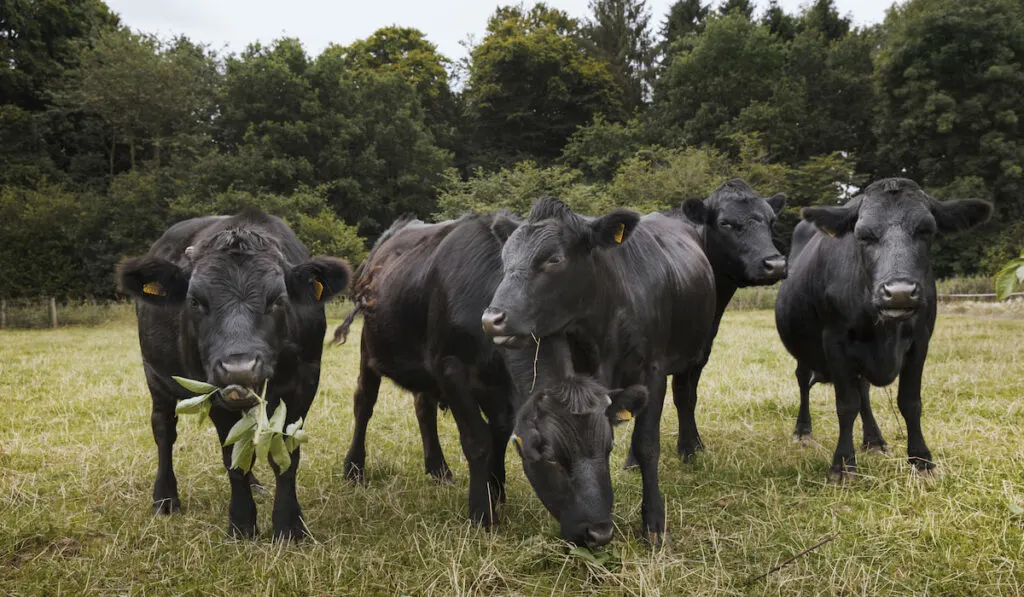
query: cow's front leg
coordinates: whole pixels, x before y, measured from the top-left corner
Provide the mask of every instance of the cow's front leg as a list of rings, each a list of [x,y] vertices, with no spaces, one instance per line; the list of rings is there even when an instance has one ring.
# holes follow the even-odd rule
[[[897,400],[899,409],[906,422],[908,438],[907,449],[909,462],[922,472],[931,472],[935,467],[931,453],[924,439],[921,427],[921,416],[922,408],[921,391],[922,375],[928,347],[928,339],[914,341],[900,374]]]
[[[829,342],[826,338],[824,345],[833,381],[836,399],[836,408],[839,425],[839,436],[829,475],[830,481],[835,482],[845,481],[852,474],[856,472],[856,459],[853,438],[853,428],[861,407],[860,378],[853,373],[840,341]]]
[[[274,532],[274,539],[283,541],[298,540],[305,538],[308,534],[296,493],[296,475],[300,460],[301,447],[296,447],[295,451],[291,453],[291,462],[289,467],[283,471],[270,457],[270,464],[276,474],[276,487],[272,517]]]
[[[636,428],[632,436],[632,450],[637,459],[642,477],[642,505],[641,509],[644,531],[653,545],[659,545],[663,542],[666,529],[665,504],[659,487],[658,466],[660,455],[660,422],[666,390],[667,377],[659,371],[653,370],[649,373],[648,389],[649,393],[647,405],[639,411],[636,421]]]
[[[153,514],[169,514],[180,510],[181,506],[173,466],[173,446],[176,440],[176,429],[175,400],[158,398],[154,394],[152,403],[151,424],[153,433],[158,452],[158,465],[153,494]]]
[[[228,411],[215,405],[211,408],[210,415],[216,428],[222,452],[223,463],[227,471],[231,489],[228,532],[232,537],[253,538],[257,535],[256,514],[256,505],[254,501],[248,476],[237,468],[231,468],[231,458],[233,446],[223,447],[224,442],[230,429],[241,417],[241,413]]]
[[[867,381],[862,379],[859,387],[861,395],[861,402],[860,413],[863,431],[863,438],[862,449],[869,451],[878,451],[884,453],[888,453],[888,446],[883,436],[879,426],[873,414],[870,402],[870,385]]]

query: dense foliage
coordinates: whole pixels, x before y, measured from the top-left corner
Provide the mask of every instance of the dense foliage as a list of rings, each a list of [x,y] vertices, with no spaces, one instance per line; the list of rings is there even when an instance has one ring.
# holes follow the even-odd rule
[[[938,274],[993,273],[1017,252],[1024,233],[1024,0],[909,0],[892,9],[882,23],[860,29],[831,0],[814,0],[795,15],[773,2],[677,0],[664,15],[652,15],[645,0],[590,0],[590,14],[578,20],[544,4],[499,6],[489,20],[486,34],[457,65],[417,30],[391,25],[347,46],[333,45],[312,57],[297,39],[281,38],[225,56],[187,38],[162,39],[126,28],[101,0],[9,0],[0,11],[0,127],[0,297],[113,297],[112,268],[126,255],[143,251],[169,224],[190,216],[258,206],[285,218],[312,250],[359,261],[375,237],[403,212],[430,219],[503,206],[522,212],[541,194],[559,195],[579,210],[597,212],[621,205],[645,211],[671,208],[687,197],[704,195],[729,177],[742,176],[762,193],[786,192],[790,200],[776,240],[784,248],[801,206],[840,201],[869,179],[897,174],[912,177],[942,198],[979,196],[996,202],[997,217],[977,234],[941,241],[935,258]]]

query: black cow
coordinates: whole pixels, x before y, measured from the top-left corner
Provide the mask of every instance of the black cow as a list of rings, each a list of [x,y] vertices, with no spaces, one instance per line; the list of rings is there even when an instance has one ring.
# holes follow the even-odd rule
[[[936,289],[928,252],[936,236],[965,230],[987,221],[993,206],[981,200],[936,201],[909,179],[893,178],[876,181],[843,206],[805,208],[793,236],[789,276],[781,285],[776,305],[776,320],[779,334],[788,351],[796,358],[801,405],[796,428],[797,437],[810,435],[809,390],[814,380],[834,383],[840,435],[829,476],[837,482],[856,470],[852,425],[859,411],[863,418],[864,447],[885,449],[885,442],[869,408],[869,384],[884,387],[900,377],[897,402],[908,429],[908,459],[921,472],[935,467],[921,431],[921,377],[936,316]]]
[[[764,199],[741,179],[733,179],[722,185],[704,200],[692,198],[684,201],[680,209],[667,212],[669,216],[696,226],[715,277],[715,310],[711,335],[702,359],[691,367],[673,376],[672,383],[673,399],[678,412],[679,433],[676,452],[685,460],[691,460],[696,451],[704,448],[695,421],[697,389],[702,371],[710,356],[711,348],[725,310],[738,288],[772,284],[786,277],[787,262],[772,242],[771,227],[785,205],[785,194],[779,193]],[[626,468],[637,465],[631,451],[626,460]]]
[[[489,527],[497,522],[496,506],[504,499],[504,454],[515,416],[540,423],[527,436],[548,446],[543,453],[572,462],[585,462],[586,473],[568,480],[547,475],[529,477],[539,497],[560,521],[564,538],[577,543],[601,544],[611,540],[611,493],[608,457],[612,425],[619,410],[640,408],[646,393],[638,387],[611,393],[584,379],[574,377],[572,367],[557,356],[566,352],[567,339],[542,339],[543,350],[525,348],[514,362],[520,380],[536,371],[538,392],[531,392],[530,383],[520,392],[513,383],[505,360],[481,330],[480,317],[501,277],[501,243],[519,223],[502,213],[470,216],[436,225],[399,221],[361,268],[355,294],[365,318],[361,338],[359,382],[355,394],[356,432],[344,466],[347,474],[359,479],[365,468],[365,427],[376,400],[382,376],[414,393],[430,397],[450,410],[457,425],[470,472],[469,513],[472,520]]]
[[[282,219],[253,211],[234,216],[211,216],[188,220],[172,226],[144,256],[127,260],[118,269],[119,290],[138,299],[136,308],[145,374],[152,397],[152,426],[160,460],[154,490],[154,510],[166,514],[181,508],[172,463],[172,450],[176,437],[175,403],[192,395],[170,378],[174,375],[207,381],[218,386],[238,385],[260,390],[269,379],[266,396],[271,413],[282,400],[287,406],[287,424],[306,416],[318,388],[321,355],[326,325],[323,303],[345,290],[351,273],[344,262],[328,257],[311,257]],[[295,477],[301,455],[297,448],[288,469],[283,472],[269,459],[277,478],[273,515],[274,538],[302,538],[306,533],[295,491]],[[229,533],[245,537],[256,536],[256,510],[247,475],[230,468],[232,447],[221,449],[231,485]],[[229,400],[217,393],[210,414],[222,443],[245,409],[255,405],[251,400]]]
[[[657,543],[665,531],[665,506],[658,484],[659,426],[668,375],[682,373],[700,362],[710,339],[715,306],[713,273],[694,228],[676,218],[657,213],[641,218],[632,211],[618,210],[597,218],[583,218],[555,199],[543,199],[535,203],[528,220],[512,234],[502,250],[503,278],[481,321],[496,343],[508,345],[564,333],[578,339],[573,344],[588,351],[586,359],[596,361],[595,376],[606,387],[621,388],[640,384],[648,389],[648,405],[639,414],[631,444],[643,477],[643,527]],[[558,466],[570,477],[578,471],[546,460],[542,450],[524,450],[524,467],[528,473],[535,468]]]

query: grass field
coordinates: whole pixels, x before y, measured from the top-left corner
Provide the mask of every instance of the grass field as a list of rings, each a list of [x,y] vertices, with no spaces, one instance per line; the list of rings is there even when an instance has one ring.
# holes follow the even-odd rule
[[[441,418],[441,440],[456,477],[455,487],[436,486],[423,474],[421,449],[410,396],[385,383],[370,429],[367,488],[345,482],[341,463],[351,435],[351,394],[355,383],[358,343],[326,350],[321,389],[306,426],[310,435],[299,474],[299,496],[314,539],[299,546],[270,542],[270,495],[257,495],[261,538],[251,543],[226,538],[228,488],[212,425],[181,420],[175,462],[184,513],[160,519],[149,514],[156,455],[149,424],[149,409],[134,326],[125,324],[0,333],[0,594],[211,594],[215,595],[302,594],[862,594],[1011,595],[1024,592],[1024,318],[963,314],[941,315],[924,377],[924,431],[942,473],[935,479],[918,478],[905,461],[905,435],[894,409],[895,389],[873,391],[875,410],[893,454],[858,457],[862,477],[845,487],[824,484],[837,430],[831,387],[816,386],[811,397],[818,446],[791,443],[797,405],[794,363],[778,341],[770,311],[729,312],[701,386],[698,419],[708,450],[691,466],[674,457],[676,416],[670,407],[663,422],[661,478],[668,509],[669,541],[655,552],[641,539],[639,475],[621,469],[629,426],[621,428],[613,457],[616,538],[598,565],[559,542],[557,525],[531,492],[513,450],[508,451],[509,498],[496,533],[484,532],[466,522],[467,472],[450,415]],[[805,549],[834,536],[833,540],[763,578],[757,578]],[[255,473],[270,486],[269,466],[259,462]]]

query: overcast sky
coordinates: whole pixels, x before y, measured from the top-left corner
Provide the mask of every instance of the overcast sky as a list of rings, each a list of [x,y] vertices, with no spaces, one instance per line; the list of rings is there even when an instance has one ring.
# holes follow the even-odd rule
[[[131,29],[167,37],[182,33],[193,40],[211,43],[215,49],[238,52],[254,41],[268,42],[283,36],[298,37],[308,52],[315,57],[330,43],[345,45],[370,35],[378,28],[394,24],[418,28],[449,58],[457,59],[465,54],[459,43],[472,33],[479,41],[483,36],[488,18],[499,4],[515,4],[489,0],[162,0],[105,0]],[[835,0],[842,14],[850,14],[857,25],[880,22],[893,0]],[[587,15],[588,0],[548,0],[548,4],[581,18]],[[673,0],[647,0],[656,24],[660,26]],[[808,0],[781,0],[780,4],[789,12],[797,12]],[[767,4],[767,0],[757,0],[759,15]]]

